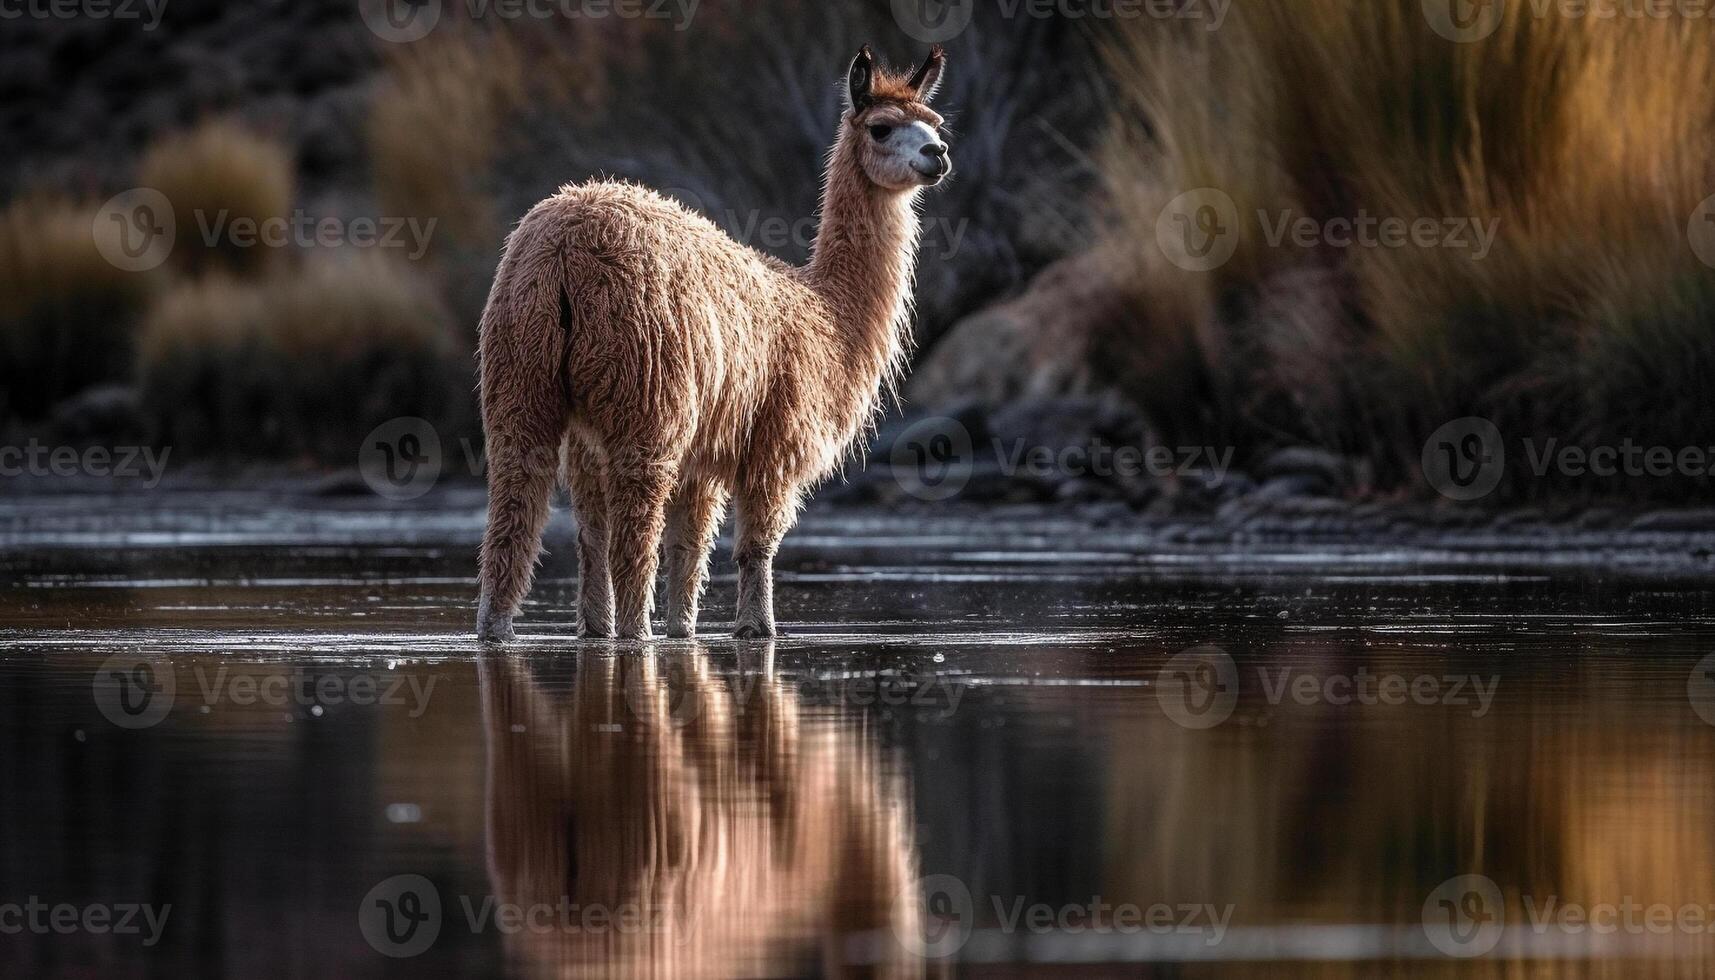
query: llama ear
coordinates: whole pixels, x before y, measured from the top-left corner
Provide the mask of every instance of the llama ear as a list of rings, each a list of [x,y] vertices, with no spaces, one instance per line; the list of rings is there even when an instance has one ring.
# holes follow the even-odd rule
[[[874,75],[874,57],[868,45],[864,45],[852,62],[848,75],[848,105],[854,111],[861,111],[869,106],[872,101],[872,95]]]
[[[938,44],[933,46],[928,58],[909,80],[908,85],[914,90],[916,99],[920,102],[927,103],[932,99],[939,86],[945,62],[944,48]]]

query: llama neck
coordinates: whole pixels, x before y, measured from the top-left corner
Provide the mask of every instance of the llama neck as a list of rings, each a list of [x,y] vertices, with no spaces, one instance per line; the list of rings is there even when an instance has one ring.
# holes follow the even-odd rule
[[[880,380],[895,381],[909,347],[910,300],[920,224],[914,206],[918,191],[896,192],[875,186],[863,175],[851,127],[843,125],[830,158],[822,199],[821,220],[805,279],[827,303],[834,317],[837,339],[846,346],[841,364],[853,370],[852,383],[873,390]]]

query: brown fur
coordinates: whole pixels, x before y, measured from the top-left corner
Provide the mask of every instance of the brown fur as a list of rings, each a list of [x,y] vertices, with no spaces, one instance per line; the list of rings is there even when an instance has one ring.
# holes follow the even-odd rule
[[[909,303],[919,225],[913,205],[920,187],[934,179],[872,140],[870,126],[941,122],[922,100],[933,92],[943,62],[938,49],[915,77],[905,81],[876,70],[866,48],[852,65],[852,97],[829,158],[818,234],[810,264],[796,269],[732,240],[702,216],[644,187],[608,181],[568,186],[530,211],[509,238],[480,327],[481,391],[489,461],[489,517],[482,552],[479,636],[503,640],[530,582],[556,476],[568,483],[579,523],[581,635],[649,637],[657,552],[666,537],[669,635],[692,635],[710,547],[729,497],[738,510],[739,636],[773,635],[772,560],[809,487],[834,472],[899,375],[909,343]]]
[[[501,654],[485,654],[478,665],[489,762],[486,801],[489,878],[496,901],[528,910],[570,908],[573,928],[563,928],[556,917],[507,937],[511,967],[525,977],[724,977],[790,975],[921,977],[922,965],[895,938],[922,934],[921,911],[912,890],[916,877],[910,804],[902,783],[858,718],[837,707],[807,706],[775,672],[772,649],[763,646],[758,666],[726,681],[714,674],[702,646],[678,653],[645,650],[625,659],[592,650],[579,655],[572,685],[538,679],[531,667]],[[592,908],[632,927],[582,929],[582,912]]]

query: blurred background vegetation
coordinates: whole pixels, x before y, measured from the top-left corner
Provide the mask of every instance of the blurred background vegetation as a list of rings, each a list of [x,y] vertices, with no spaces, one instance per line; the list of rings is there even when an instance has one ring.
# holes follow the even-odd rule
[[[1317,493],[1424,494],[1418,467],[1426,435],[1448,420],[1480,414],[1509,435],[1573,443],[1715,447],[1715,423],[1702,392],[1715,374],[1715,275],[1694,253],[1687,226],[1710,192],[1715,59],[1710,20],[1547,17],[1514,3],[1488,38],[1457,44],[1434,31],[1419,0],[1239,0],[1215,31],[1204,17],[1025,15],[1026,6],[983,0],[969,27],[947,42],[952,66],[937,105],[947,114],[958,174],[924,199],[930,229],[918,271],[919,351],[908,410],[952,414],[983,438],[1028,417],[1040,441],[1125,440],[1234,448],[1240,468],[1263,475],[1298,464]],[[409,44],[384,41],[366,27],[355,0],[238,3],[172,0],[154,30],[120,19],[14,20],[0,36],[0,119],[9,147],[0,184],[0,432],[71,439],[131,436],[174,446],[183,458],[351,466],[363,433],[397,415],[422,415],[450,434],[477,437],[471,359],[477,317],[509,223],[560,184],[600,176],[630,178],[673,193],[744,241],[795,263],[807,257],[823,158],[840,112],[840,73],[862,42],[902,67],[924,54],[886,0],[701,0],[691,20],[574,16],[500,19],[448,1],[433,32]],[[1330,220],[1368,215],[1499,221],[1494,250],[1271,245],[1257,212]],[[410,219],[431,230],[424,247],[205,245],[196,216]],[[132,186],[160,190],[178,216],[177,244],[165,265],[137,274],[105,262],[91,232],[102,201]],[[1180,194],[1211,186],[1230,196],[1241,218],[1234,258],[1210,272],[1182,270],[1157,245],[1163,209]],[[1591,492],[1586,486],[1514,477],[1500,499]],[[1655,480],[1596,491],[1687,496],[1707,481]]]

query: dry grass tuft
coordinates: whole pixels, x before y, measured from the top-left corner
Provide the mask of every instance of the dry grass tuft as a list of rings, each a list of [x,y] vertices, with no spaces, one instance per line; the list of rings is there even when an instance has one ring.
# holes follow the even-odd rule
[[[1703,21],[1536,17],[1530,4],[1511,4],[1499,29],[1483,42],[1454,44],[1432,31],[1417,0],[1381,0],[1358,8],[1341,0],[1260,0],[1237,8],[1221,32],[1183,31],[1140,18],[1107,53],[1122,95],[1102,161],[1120,239],[1134,255],[1129,288],[1142,315],[1132,329],[1143,372],[1200,379],[1177,386],[1201,402],[1178,413],[1209,415],[1250,449],[1303,440],[1377,458],[1384,479],[1408,480],[1427,434],[1453,417],[1484,414],[1513,437],[1715,446],[1715,421],[1698,389],[1715,375],[1715,345],[1708,343],[1715,279],[1687,243],[1686,222],[1715,187],[1715,55]],[[1494,250],[1481,258],[1456,247],[1271,247],[1258,214],[1288,212],[1319,222],[1361,216],[1497,221]],[[1242,221],[1234,260],[1210,273],[1185,272],[1163,260],[1154,238],[1161,209],[1181,191],[1216,186],[1234,199]],[[1318,282],[1305,316],[1291,310],[1293,291]]]
[[[450,239],[466,242],[493,236],[495,217],[490,199],[474,181],[488,169],[499,148],[506,116],[525,98],[524,52],[508,33],[447,31],[392,52],[386,74],[372,104],[369,133],[377,193],[387,215],[434,220]]]
[[[94,208],[41,199],[23,199],[0,211],[0,418],[39,419],[58,401],[90,385],[122,379],[129,370],[133,329],[148,299],[150,279],[111,265],[96,248]]]
[[[336,252],[315,256],[303,270],[258,281],[239,281],[220,275],[182,284],[163,297],[146,321],[139,346],[139,375],[145,409],[158,428],[158,439],[189,453],[216,451],[248,457],[304,456],[350,464],[362,435],[389,418],[414,415],[441,421],[459,413],[450,392],[469,387],[469,368],[455,352],[451,319],[427,282],[408,265],[375,253],[347,255]]]
[[[286,218],[292,206],[295,180],[293,158],[284,145],[229,122],[214,121],[160,140],[148,149],[138,169],[139,184],[159,190],[172,203],[178,231],[172,257],[177,267],[194,275],[217,270],[238,274],[257,274],[265,270],[281,250],[263,247],[238,247],[224,231],[212,246],[204,240],[205,229],[228,228],[234,222],[261,222]]]

